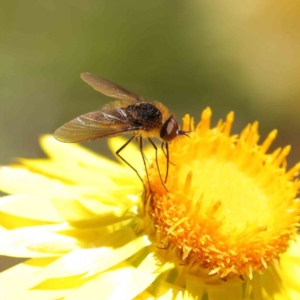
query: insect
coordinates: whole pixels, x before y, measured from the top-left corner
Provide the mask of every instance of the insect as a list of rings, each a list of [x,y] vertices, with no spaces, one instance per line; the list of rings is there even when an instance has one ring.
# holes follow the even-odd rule
[[[180,130],[178,123],[163,104],[156,101],[152,103],[146,101],[141,97],[106,79],[90,73],[82,73],[81,78],[96,90],[103,94],[113,98],[120,99],[109,103],[102,107],[102,109],[84,114],[63,125],[54,132],[54,137],[58,140],[64,142],[83,142],[118,136],[130,133],[134,135],[123,145],[116,151],[116,155],[135,171],[139,178],[143,182],[142,178],[136,169],[120,155],[121,151],[135,138],[137,139],[145,168],[150,191],[152,193],[148,175],[145,157],[143,150],[143,138],[147,138],[154,148],[156,152],[156,163],[161,181],[164,186],[167,181],[169,170],[169,143],[178,136],[183,135],[187,135],[187,131]],[[165,179],[163,181],[160,173],[157,158],[157,147],[151,138],[159,138],[162,142],[161,147],[166,156],[167,162]]]

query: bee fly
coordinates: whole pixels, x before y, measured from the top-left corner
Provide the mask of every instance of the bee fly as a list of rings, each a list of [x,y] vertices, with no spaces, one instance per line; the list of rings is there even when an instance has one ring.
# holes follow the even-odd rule
[[[81,78],[96,90],[103,94],[119,100],[108,103],[100,110],[87,113],[78,117],[63,125],[54,132],[54,137],[58,140],[64,142],[83,142],[118,136],[130,133],[134,135],[121,147],[116,152],[117,156],[136,172],[141,181],[143,182],[142,178],[136,169],[120,155],[121,151],[135,138],[138,140],[140,153],[141,153],[148,181],[150,191],[152,194],[145,158],[143,151],[143,138],[147,138],[154,148],[156,152],[156,163],[161,181],[164,186],[167,181],[169,170],[169,143],[178,136],[183,135],[187,135],[187,131],[180,130],[178,123],[163,104],[158,102],[149,103],[139,96],[106,79],[90,73],[82,73]],[[151,138],[159,138],[162,142],[161,147],[166,157],[167,163],[165,179],[163,181],[160,172],[157,157],[157,147]]]

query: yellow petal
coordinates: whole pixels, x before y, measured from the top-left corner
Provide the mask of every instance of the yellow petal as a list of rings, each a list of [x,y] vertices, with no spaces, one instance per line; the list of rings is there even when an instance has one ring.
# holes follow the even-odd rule
[[[153,246],[153,251],[147,255],[147,256],[141,263],[138,268],[141,271],[149,272],[163,273],[172,269],[175,267],[174,263],[170,262],[161,262],[161,261],[157,255],[155,250],[154,250],[156,246]]]
[[[77,185],[67,185],[58,180],[52,179],[36,173],[30,171],[22,167],[17,167],[0,167],[0,190],[6,193],[11,194],[19,194],[38,195],[56,198],[67,199],[73,198],[77,199],[78,195],[92,195],[99,198],[108,195],[108,191],[102,191],[100,187],[85,186]],[[113,187],[111,185],[110,191]]]
[[[71,143],[73,144],[63,143],[59,142],[49,135],[41,136],[41,146],[49,157],[58,162],[58,169],[61,164],[65,174],[70,174],[67,169],[69,165],[73,169],[76,165],[78,170],[83,170],[83,173],[90,171],[95,178],[97,186],[99,185],[105,186],[105,182],[110,178],[113,180],[117,180],[121,178],[125,184],[133,185],[137,181],[135,174],[129,169],[124,168],[119,164],[99,155],[92,151],[77,144]],[[77,176],[87,180],[85,176],[71,172],[70,179]],[[49,167],[47,171],[55,173],[55,169],[53,166],[51,171]],[[103,178],[103,183],[100,179]],[[57,177],[61,178],[61,175]]]
[[[35,258],[19,264],[7,270],[0,273],[0,299],[10,300],[23,299],[24,293],[26,290],[35,285],[41,280],[39,273],[42,269],[50,263],[54,261],[57,258]],[[17,288],[15,287],[17,283]]]
[[[72,192],[72,188],[65,185],[58,180],[50,179],[38,174],[29,171],[21,167],[0,167],[0,190],[10,194],[46,195],[49,197],[53,196],[60,197],[68,196],[73,195],[77,195],[76,193]]]
[[[16,300],[14,299],[31,300],[41,300],[41,299],[45,300],[62,299],[70,293],[72,292],[72,290],[76,288],[76,286],[72,289],[55,289],[55,286],[51,289],[41,290],[43,289],[33,289],[27,290],[18,298],[17,298],[12,297],[8,299]]]
[[[96,276],[91,280],[83,285],[79,288],[73,293],[66,297],[65,300],[80,300],[85,299],[88,294],[88,300],[98,300],[99,298],[108,300],[111,299],[130,299],[133,291],[129,289],[131,281],[134,281],[134,277],[136,269],[128,264],[123,263],[108,271]]]
[[[95,199],[79,199],[78,201],[87,209],[92,212],[96,215],[102,216],[106,216],[108,214],[112,214],[112,213],[116,216],[117,216],[121,217],[124,213],[126,211],[131,207],[138,204],[138,202],[130,201],[132,202],[126,201],[125,202],[122,198],[126,198],[123,194],[123,197],[117,201],[117,199],[115,199],[114,203],[110,204],[112,205],[105,204]],[[128,205],[123,205],[126,204]]]
[[[170,264],[164,265],[157,262],[159,261],[152,253],[146,257],[141,265],[137,268],[135,268],[128,263],[124,262],[105,272],[98,275],[78,289],[72,294],[65,299],[70,300],[84,299],[84,295],[89,295],[89,300],[94,299],[99,299],[99,291],[101,291],[101,299],[131,299],[142,293],[159,275],[161,273],[153,271],[159,268],[165,269],[170,268]],[[152,268],[147,269],[146,266],[151,266]]]
[[[48,225],[44,226],[38,226],[21,228],[13,230],[4,230],[0,231],[0,254],[3,255],[19,257],[43,257],[59,255],[66,253],[73,250],[78,247],[76,238],[59,234],[54,231],[64,228],[62,227],[66,225]]]
[[[120,241],[123,241],[123,247],[118,247],[114,245],[115,249],[111,249],[107,248],[105,249],[101,249],[101,256],[98,255],[97,262],[88,274],[98,273],[124,260],[133,255],[142,249],[150,245],[150,242],[147,236],[143,236],[126,243],[124,241],[124,236],[122,239],[120,236]],[[123,232],[126,230],[122,230],[121,233]]]
[[[243,294],[243,287],[241,283],[239,282],[240,283],[232,284],[231,283],[220,285],[206,285],[208,298],[211,300],[220,300],[218,299],[231,300],[233,299],[238,300],[242,300],[244,299]]]
[[[78,249],[66,254],[51,264],[44,268],[44,270],[39,275],[44,278],[61,277],[65,277],[88,273],[88,276],[101,272],[118,264],[150,244],[149,240],[145,237],[136,238],[135,234],[132,229],[126,228],[105,237],[105,242],[102,247],[87,249]]]
[[[147,291],[144,291],[138,295],[138,296],[133,299],[135,300],[155,300],[156,298],[150,293],[146,290]]]
[[[129,206],[116,206],[116,199],[114,205],[108,205],[104,204],[97,200],[93,199],[52,199],[52,201],[59,214],[67,221],[78,227],[88,227],[105,226],[110,225],[114,223],[120,222],[127,219],[132,218],[132,214],[126,214],[133,205]],[[118,201],[121,203],[123,201]]]
[[[95,299],[99,300],[99,292],[101,295],[101,299],[131,299],[138,295],[146,288],[150,285],[157,276],[157,274],[146,274],[143,272],[139,272],[133,267],[124,263],[123,263],[108,271],[103,273],[99,275],[94,279],[90,281],[81,287],[75,292],[69,296],[64,299],[69,300],[82,300],[87,295],[89,295],[89,300]]]
[[[47,159],[20,159],[20,162],[24,165],[37,172],[38,173],[43,174],[50,175],[67,183],[78,184],[88,186],[105,186],[113,183],[112,179],[107,172],[103,171],[99,172],[99,170],[95,169],[91,170],[81,165],[76,164],[76,162],[64,161],[66,162],[56,161],[51,161]]]
[[[294,295],[294,296],[290,298],[292,299],[300,299],[300,289],[299,285],[300,271],[300,259],[299,255],[300,251],[300,240],[299,235],[296,240],[291,244],[290,249],[286,252],[288,253],[283,254],[280,261],[282,276],[284,279],[286,284],[290,291],[290,293]],[[298,295],[297,298],[295,295]]]
[[[64,218],[64,220],[71,222],[76,222],[81,220],[90,221],[88,220],[93,220],[96,216],[95,214],[84,207],[76,198],[74,199],[68,199],[54,198],[53,197],[52,202],[54,206],[57,210],[60,215]]]
[[[49,224],[49,222],[45,221],[31,219],[20,217],[13,215],[1,212],[0,213],[1,224],[0,228],[3,230],[9,230],[16,229],[21,227],[25,227],[38,226],[45,225]],[[51,222],[50,222],[51,225],[53,223]]]
[[[187,275],[186,282],[186,289],[184,295],[184,299],[202,299],[203,296],[206,291],[205,288],[204,284],[199,282],[199,278],[195,276]]]
[[[106,168],[115,171],[120,171],[120,165],[104,157],[99,155],[92,151],[78,144],[74,143],[62,143],[56,140],[50,135],[43,135],[40,139],[41,146],[46,154],[51,158],[58,161],[63,162],[69,161],[77,164],[77,163],[89,166],[94,166],[102,168]]]
[[[187,297],[183,298],[184,289],[179,287],[179,286],[174,285],[167,282],[161,282],[155,293],[156,299],[163,300],[173,300],[190,299]]]
[[[51,222],[55,223],[64,221],[53,206],[52,202],[49,198],[40,196],[32,195],[12,195],[10,196],[2,197],[0,203],[0,212],[23,218],[25,218],[45,222]]]

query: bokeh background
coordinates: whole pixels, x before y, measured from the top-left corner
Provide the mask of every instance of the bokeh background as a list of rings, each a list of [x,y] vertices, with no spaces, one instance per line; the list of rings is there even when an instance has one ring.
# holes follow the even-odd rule
[[[277,0],[226,1],[212,0],[208,1],[156,0],[147,1],[135,0],[120,1],[112,0],[26,0],[11,0],[1,2],[0,20],[0,164],[12,163],[16,157],[43,157],[37,140],[41,134],[50,133],[67,121],[81,114],[98,109],[110,99],[97,93],[78,77],[81,72],[88,71],[105,77],[147,98],[160,100],[174,112],[179,119],[186,113],[190,113],[198,120],[201,111],[209,105],[213,110],[214,121],[224,117],[231,110],[235,111],[235,122],[233,131],[237,132],[251,121],[259,120],[262,139],[274,128],[279,129],[279,136],[274,146],[294,145],[289,160],[289,166],[299,160],[300,106],[300,2],[296,0],[283,1]],[[102,153],[108,153],[105,141],[97,141],[86,145]]]

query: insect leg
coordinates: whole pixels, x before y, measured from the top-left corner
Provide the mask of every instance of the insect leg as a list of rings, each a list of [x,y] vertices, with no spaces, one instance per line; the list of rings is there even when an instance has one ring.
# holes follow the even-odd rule
[[[163,185],[167,192],[168,192],[168,191],[162,179],[162,176],[161,175],[159,166],[158,161],[157,151],[157,147],[153,141],[149,138],[148,139],[154,148],[155,150],[156,163],[160,179]]]
[[[169,171],[169,161],[170,163],[169,158],[169,145],[166,141],[165,145],[166,149],[167,165],[166,171],[165,182],[166,184],[167,180]]]
[[[163,154],[164,152],[164,154],[166,158],[166,154],[164,148],[164,142],[162,142],[161,147]]]
[[[164,149],[165,142],[162,142],[161,147],[162,151],[164,154],[167,159],[167,155]],[[175,164],[170,161],[168,162],[174,166],[177,166]]]
[[[139,150],[140,150],[144,165],[146,173],[149,186],[150,193],[152,194],[152,192],[149,178],[146,162],[145,157],[143,151],[143,142],[141,134],[139,137]]]
[[[132,169],[137,175],[141,181],[143,185],[145,190],[146,190],[146,188],[144,182],[142,178],[136,169],[127,161],[120,155],[120,152],[132,141],[135,136],[132,136],[129,140],[116,151],[116,155]]]

